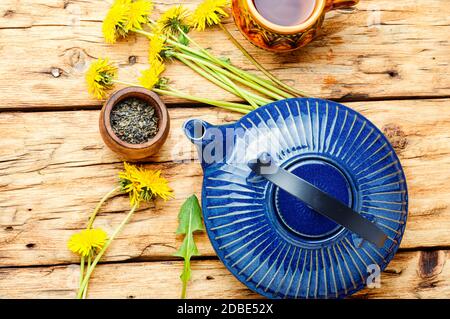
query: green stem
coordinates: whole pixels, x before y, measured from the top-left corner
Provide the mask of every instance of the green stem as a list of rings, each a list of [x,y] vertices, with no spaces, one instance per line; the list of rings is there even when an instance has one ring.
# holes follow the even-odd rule
[[[100,210],[101,207],[116,191],[120,190],[120,186],[118,186],[106,194],[100,201],[95,208],[89,219],[88,226],[87,224],[87,229],[91,229],[97,215]],[[80,288],[84,278],[84,272],[85,260],[84,256],[81,257],[80,266]],[[89,268],[91,256],[89,254],[88,261],[88,268]],[[85,296],[87,289],[86,289],[84,293],[83,298],[85,298]]]
[[[94,210],[90,217],[87,227],[87,229],[93,228],[92,227],[92,226],[97,215],[101,207],[113,194],[121,189],[121,187],[119,186],[113,189],[105,195],[104,196],[97,205]]]
[[[264,80],[256,76],[242,70],[228,63],[221,61],[221,65],[229,70],[234,73],[250,81],[252,81],[280,96],[283,98],[293,98],[294,96],[284,91],[277,88],[271,84],[269,84]]]
[[[214,56],[206,50],[202,48],[190,37],[184,32],[180,28],[180,32],[184,34],[192,43],[198,47],[200,51],[193,49],[174,40],[167,37],[165,37],[166,42],[181,50],[183,50],[206,59],[223,67],[246,80],[254,82],[277,94],[280,97],[276,99],[293,98],[294,96],[276,87],[269,82],[257,76],[236,67],[230,64],[225,62]],[[154,34],[143,30],[132,29],[133,32],[144,35],[151,38]]]
[[[182,287],[181,299],[186,299],[187,290],[187,286],[188,282],[187,280],[183,280]],[[184,263],[184,273],[185,273],[189,272],[190,264],[190,260],[186,260]]]
[[[288,92],[294,95],[309,96],[304,92],[299,90],[284,83],[271,73],[258,62],[233,36],[225,26],[221,23],[219,23],[219,26],[224,32],[228,37],[231,42],[240,50],[247,59],[251,62],[265,75],[275,84],[276,84]]]
[[[261,104],[260,103],[260,99],[261,97],[248,91],[241,87],[237,85],[231,80],[225,76],[219,73],[214,72],[213,70],[199,63],[195,63],[207,72],[211,74],[216,77],[216,78],[229,86],[234,94],[240,97],[249,102],[253,109],[257,109]]]
[[[88,281],[84,289],[82,299],[85,299],[86,298],[89,284],[89,283]],[[89,254],[88,259],[87,265],[87,269],[89,269],[91,265],[91,254]]]
[[[143,35],[147,37],[152,37],[153,35],[153,33],[138,29],[133,28],[133,29],[130,30],[130,31]]]
[[[260,78],[252,74],[235,67],[230,64],[225,62],[211,54],[211,53],[203,48],[195,41],[190,37],[180,28],[178,28],[180,32],[202,52],[215,62],[223,67],[227,68],[238,75],[248,79],[256,82],[261,85],[286,98],[294,97],[292,95],[276,87],[271,83]]]
[[[232,82],[225,83],[224,81],[219,79],[210,73],[208,71],[203,65],[195,64],[191,62],[180,56],[175,55],[177,58],[179,60],[196,72],[225,90],[230,92],[244,99],[250,103],[255,109],[260,106],[251,98],[247,95],[241,90]]]
[[[153,88],[153,91],[159,94],[172,96],[186,99],[223,108],[228,110],[246,114],[253,110],[250,105],[241,104],[232,102],[220,101],[204,98],[198,97],[183,93],[179,91],[172,89],[168,90]],[[141,85],[117,80],[112,81],[118,84],[129,86],[137,86],[142,87]]]
[[[215,71],[220,73],[253,89],[259,92],[276,100],[284,99],[284,97],[274,93],[255,83],[251,81],[246,80],[218,66],[217,65],[203,59],[193,56],[188,53],[184,52],[185,53],[179,53],[178,55],[195,62],[201,63]]]
[[[246,95],[252,98],[258,105],[258,107],[262,105],[264,105],[271,102],[270,100],[257,94],[256,94],[236,85],[232,80],[222,74],[217,72],[218,73],[215,72],[211,69],[199,63],[195,63],[206,70],[218,78],[222,81],[230,84],[231,87],[235,87],[237,92],[237,93],[242,92]]]
[[[134,205],[121,223],[111,236],[103,247],[96,256],[90,267],[88,268],[85,276],[78,292],[77,298],[80,299],[82,298],[85,287],[87,287],[88,283],[93,271],[100,260],[112,242],[115,238],[122,230],[125,225],[126,225],[133,215],[137,208],[137,205]]]
[[[204,68],[200,65],[197,64],[197,65],[183,58],[184,57],[177,56],[177,59],[196,72],[215,84],[227,91],[237,95],[239,97],[244,98],[244,97],[235,91],[232,87],[220,80],[216,77],[210,73]],[[246,100],[251,103],[250,100]]]
[[[85,261],[84,256],[81,256],[80,269],[80,280],[79,285],[81,288],[81,284],[83,280],[84,276],[84,271]]]
[[[139,87],[143,87],[140,85],[135,83],[123,81],[117,80],[113,80],[112,82],[114,83],[123,85],[128,86],[134,87],[138,86]]]
[[[211,100],[206,98],[202,98],[189,95],[173,89],[166,90],[154,88],[153,91],[160,94],[178,97],[194,101],[219,107],[232,111],[238,112],[244,114],[248,114],[252,109],[250,106],[242,104],[230,102],[222,101]]]

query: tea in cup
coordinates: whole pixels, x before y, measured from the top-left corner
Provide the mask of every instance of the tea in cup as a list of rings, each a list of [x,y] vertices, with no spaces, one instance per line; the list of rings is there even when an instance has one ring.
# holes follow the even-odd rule
[[[232,5],[232,11],[236,24],[249,41],[261,48],[272,51],[291,51],[306,45],[314,39],[318,33],[324,20],[325,13],[333,9],[350,7],[357,4],[360,0],[246,0],[233,0]]]

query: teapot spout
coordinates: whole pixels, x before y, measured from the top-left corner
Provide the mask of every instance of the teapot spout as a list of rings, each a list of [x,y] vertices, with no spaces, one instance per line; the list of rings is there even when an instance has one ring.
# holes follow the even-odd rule
[[[223,163],[226,159],[228,147],[226,141],[226,134],[225,134],[227,126],[215,126],[202,120],[196,119],[190,119],[185,122],[183,126],[183,130],[187,138],[197,147],[200,160],[204,169],[207,167],[216,163]]]
[[[204,141],[205,134],[207,129],[212,126],[212,125],[202,120],[196,119],[190,119],[185,122],[183,126],[183,130],[187,138],[194,144],[198,147],[201,146],[201,145]]]

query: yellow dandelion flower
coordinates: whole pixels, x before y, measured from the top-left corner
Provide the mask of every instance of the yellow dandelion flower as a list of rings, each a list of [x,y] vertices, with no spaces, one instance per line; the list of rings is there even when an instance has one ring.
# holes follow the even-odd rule
[[[107,236],[106,232],[101,229],[87,229],[73,235],[72,235],[68,243],[68,248],[73,252],[82,256],[87,257],[90,253],[101,249],[105,244],[107,240]]]
[[[179,29],[189,24],[188,23],[189,12],[184,6],[180,5],[178,6],[174,6],[170,8],[165,12],[161,15],[157,22],[158,27],[165,35],[172,34],[179,34]]]
[[[115,43],[118,37],[125,37],[129,31],[125,28],[127,23],[130,9],[131,0],[115,0],[103,22],[102,29],[103,35],[106,42],[111,44]]]
[[[151,67],[148,69],[141,72],[141,77],[139,78],[139,82],[141,86],[150,90],[157,84],[159,80],[158,76],[155,75]]]
[[[161,176],[161,171],[141,170],[140,173],[140,179],[142,187],[143,192],[142,196],[145,200],[149,200],[153,197],[159,197],[166,200],[173,198],[173,191],[168,184],[168,182],[165,178]]]
[[[86,73],[85,77],[88,88],[89,93],[98,99],[102,99],[106,97],[106,92],[114,87],[114,80],[117,76],[118,71],[117,67],[116,67],[109,62],[109,59],[105,59],[99,58],[97,61],[93,62]]]
[[[153,71],[155,75],[159,77],[165,70],[165,64],[160,60],[154,60],[153,62],[152,60],[151,68]]]
[[[124,165],[124,171],[120,172],[119,175],[120,184],[123,191],[129,194],[130,202],[130,206],[139,205],[141,198],[140,194],[142,190],[140,182],[134,178],[138,175],[137,167],[129,164],[125,162]]]
[[[228,17],[228,15],[224,9],[230,5],[230,0],[204,0],[196,9],[191,16],[191,25],[199,31],[203,31],[207,26],[211,26],[219,23],[223,17]]]
[[[149,39],[149,58],[148,58],[150,65],[154,64],[156,59],[157,60],[162,60],[160,53],[164,50],[165,46],[165,40],[163,36],[158,32],[154,32],[153,36]]]
[[[129,30],[133,28],[138,29],[142,29],[142,24],[146,24],[153,9],[153,3],[148,0],[138,0],[130,3],[129,7],[128,16],[127,15],[128,20],[125,29]]]
[[[167,180],[161,176],[161,172],[159,171],[148,170],[125,163],[124,164],[124,171],[120,172],[119,176],[123,191],[129,193],[130,201],[131,206],[139,205],[141,201],[148,201],[155,197],[160,197],[165,200],[167,200],[173,197],[172,190],[169,186]]]
[[[165,66],[163,62],[160,60],[156,59],[156,60],[151,61],[151,65],[149,69],[142,71],[141,76],[139,79],[139,83],[145,88],[151,90],[154,86],[158,84],[160,75],[165,70]]]

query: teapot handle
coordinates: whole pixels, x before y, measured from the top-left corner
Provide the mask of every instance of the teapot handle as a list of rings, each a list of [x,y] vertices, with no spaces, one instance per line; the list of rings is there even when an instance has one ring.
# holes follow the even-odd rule
[[[366,219],[346,205],[321,190],[308,182],[274,164],[269,153],[262,153],[256,161],[249,162],[248,165],[254,173],[265,178],[274,184],[302,201],[317,212],[352,231],[366,240],[382,248],[387,238],[386,234],[378,227],[373,223]]]
[[[327,0],[326,6],[325,9],[326,11],[330,11],[335,9],[348,8],[354,6],[359,3],[359,0]]]

